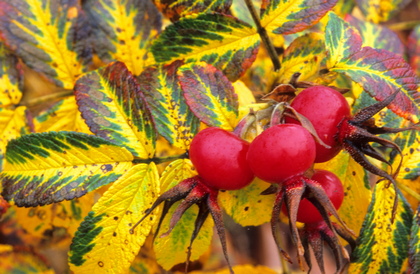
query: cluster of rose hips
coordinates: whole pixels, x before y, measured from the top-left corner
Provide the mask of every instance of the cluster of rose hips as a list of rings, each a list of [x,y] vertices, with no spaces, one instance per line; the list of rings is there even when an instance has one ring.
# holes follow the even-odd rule
[[[323,271],[322,246],[324,241],[331,247],[335,256],[338,270],[343,268],[342,258],[348,258],[347,253],[339,243],[337,234],[353,245],[352,233],[340,218],[336,210],[341,206],[344,194],[341,182],[333,173],[325,170],[313,170],[313,164],[330,160],[343,148],[347,150],[353,158],[368,170],[393,182],[392,176],[369,163],[365,155],[387,162],[368,142],[375,142],[399,150],[398,146],[373,134],[379,133],[387,133],[386,129],[376,127],[370,123],[371,117],[391,102],[396,93],[385,100],[363,110],[354,116],[350,116],[350,107],[342,94],[334,89],[322,86],[314,86],[301,91],[285,110],[279,123],[268,127],[250,143],[240,138],[236,134],[214,127],[207,128],[198,133],[192,141],[189,151],[189,157],[197,171],[198,175],[183,181],[160,196],[136,226],[160,204],[164,203],[161,221],[175,202],[182,200],[171,219],[168,234],[189,207],[197,203],[199,209],[187,256],[186,271],[191,253],[191,245],[209,214],[214,220],[226,260],[231,270],[226,247],[225,232],[222,217],[222,212],[217,200],[219,190],[237,190],[243,188],[252,182],[255,176],[273,185],[261,194],[276,194],[271,223],[274,237],[280,252],[289,260],[288,254],[280,248],[277,233],[280,223],[280,214],[282,210],[288,215],[292,238],[297,248],[299,261],[303,257],[311,268],[308,245],[311,245],[321,270]],[[306,224],[300,232],[296,225],[297,221]],[[337,219],[340,226],[330,221],[331,214]]]

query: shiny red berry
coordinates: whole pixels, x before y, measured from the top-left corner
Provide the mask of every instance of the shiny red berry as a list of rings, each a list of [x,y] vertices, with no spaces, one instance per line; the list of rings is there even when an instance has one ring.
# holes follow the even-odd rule
[[[251,169],[257,177],[271,183],[281,183],[288,178],[292,176],[301,174],[311,167],[315,158],[315,142],[312,136],[306,129],[299,125],[293,124],[278,124],[267,129],[254,139],[250,146],[247,156],[247,160]]]
[[[216,127],[211,127],[200,131],[193,139],[189,151],[189,156],[199,175],[208,186],[216,189],[229,190],[235,190],[243,188],[253,180],[254,175],[250,169],[246,160],[246,156],[249,148],[249,143],[241,139],[232,133]]]

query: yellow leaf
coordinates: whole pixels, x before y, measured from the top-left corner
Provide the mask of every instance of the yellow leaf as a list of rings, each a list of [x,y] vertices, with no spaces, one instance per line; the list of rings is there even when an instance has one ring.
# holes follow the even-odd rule
[[[133,233],[129,232],[133,226],[143,215],[145,210],[151,206],[157,197],[159,190],[159,180],[156,166],[153,162],[149,165],[145,164],[140,164],[135,166],[126,173],[116,182],[105,193],[94,206],[89,214],[81,225],[75,236],[71,246],[69,255],[71,266],[71,270],[77,273],[121,273],[126,272],[143,244],[153,225],[157,220],[156,216],[157,212],[152,213],[141,225],[137,226]]]

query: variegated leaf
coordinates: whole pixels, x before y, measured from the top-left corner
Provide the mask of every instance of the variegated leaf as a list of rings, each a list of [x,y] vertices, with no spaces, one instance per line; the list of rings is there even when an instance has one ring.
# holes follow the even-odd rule
[[[238,113],[238,101],[237,96],[231,83],[223,73],[211,65],[200,63],[201,64],[186,65],[179,68],[178,77],[187,103],[191,110],[201,121],[210,126],[214,126],[231,131],[236,126]]]
[[[72,89],[76,78],[86,70],[84,63],[90,59],[90,52],[86,42],[86,28],[90,27],[86,22],[79,5],[77,0],[65,0],[43,1],[31,0],[27,1],[19,0],[2,0],[0,3],[0,33],[4,38],[7,45],[31,68],[45,75],[58,86],[68,89]]]
[[[393,17],[406,6],[412,1],[409,0],[356,0],[356,2],[361,11],[368,21],[375,23],[381,23],[387,21]]]
[[[343,17],[348,14],[351,14],[355,6],[355,5],[354,1],[342,0],[338,0],[337,4],[334,6],[333,11],[339,15],[339,16]]]
[[[409,272],[407,273],[419,273],[420,271],[420,205],[417,209],[416,213],[414,214],[413,221],[411,229],[411,232],[409,246]]]
[[[33,120],[35,132],[60,131],[69,131],[82,132],[86,133],[91,134],[91,132],[84,119],[83,119],[79,110],[74,96],[70,96],[59,101],[47,109],[40,112]]]
[[[96,273],[100,272],[115,273],[122,273],[127,271],[154,224],[158,219],[155,212],[150,215],[146,220],[131,233],[130,230],[137,221],[141,219],[145,210],[151,206],[157,197],[159,192],[159,179],[156,165],[152,162],[150,165],[146,164],[140,164],[133,167],[127,172],[116,182],[105,193],[94,206],[91,211],[82,223],[76,233],[70,248],[69,256],[72,270],[76,273]]]
[[[27,124],[26,113],[26,107],[22,106],[16,108],[12,107],[8,108],[0,108],[0,171],[2,170],[5,151],[6,146],[8,141],[18,137],[22,134],[28,133],[29,129]]]
[[[94,0],[89,0],[83,2],[83,8],[90,18],[93,27],[92,40],[95,50],[103,61],[107,63],[114,61],[122,61],[134,75],[139,75],[145,66],[146,54],[150,45],[150,39],[156,35],[161,29],[161,15],[150,0],[130,0],[116,1]]]
[[[184,60],[185,63],[204,61],[213,65],[220,70],[233,82],[237,80],[252,64],[255,59],[259,48],[260,40],[255,28],[233,17],[216,13],[212,14],[204,13],[186,17],[167,27],[153,43],[151,50],[156,62],[161,63],[171,63],[176,60]]]
[[[412,31],[409,36],[408,38],[407,45],[409,62],[411,66],[420,78],[420,25],[417,25]]]
[[[153,157],[155,149],[156,135],[152,121],[152,117],[143,94],[141,93],[139,84],[136,79],[123,63],[119,62],[115,62],[103,68],[88,73],[78,79],[75,88],[75,92],[77,103],[84,119],[93,133],[118,145],[123,146],[129,150],[134,156],[142,158],[149,158]]]
[[[1,41],[0,43],[0,107],[3,107],[11,105],[15,105],[19,103],[22,96],[22,73],[18,67],[18,60],[5,46]]]
[[[363,42],[359,34],[356,29],[351,27],[348,23],[341,19],[334,13],[330,12],[328,15],[329,20],[325,30],[325,38],[326,48],[328,52],[327,67],[334,67],[335,65],[343,60],[348,58],[360,50]]]
[[[272,32],[278,34],[290,34],[302,31],[316,24],[328,11],[332,9],[337,2],[337,0],[263,0],[261,8],[261,24],[268,32]]]
[[[150,107],[157,131],[170,143],[176,147],[183,149],[188,149],[191,141],[198,129],[199,125],[199,120],[193,115],[185,101],[179,82],[177,75],[177,71],[182,62],[175,62],[169,65],[146,68],[138,78],[140,88],[146,99]]]
[[[131,167],[133,156],[125,148],[117,146],[110,142],[98,137],[81,133],[67,132],[50,132],[25,135],[8,143],[6,150],[4,169],[0,176],[3,186],[2,196],[8,201],[12,201],[19,206],[34,206],[43,205],[79,197],[100,187],[115,181]]]
[[[345,19],[351,26],[357,29],[361,37],[363,42],[363,46],[367,46],[378,49],[384,49],[392,52],[403,57],[405,52],[405,47],[398,35],[387,27],[360,20],[353,16],[347,15]]]
[[[348,76],[355,82],[362,86],[364,90],[370,94],[370,96],[380,101],[389,96],[397,90],[401,91],[389,106],[392,111],[398,115],[413,122],[419,121],[420,113],[419,107],[420,103],[420,94],[418,91],[420,84],[420,80],[415,74],[409,65],[402,57],[386,50],[375,49],[368,47],[361,48],[361,41],[358,34],[353,30],[344,21],[331,12],[329,16],[329,21],[326,28],[326,40],[327,50],[329,51],[327,65],[330,71],[342,73]]]
[[[232,0],[168,0],[153,0],[158,9],[169,19],[173,22],[177,21],[182,17],[193,14],[217,12],[227,14],[232,3]]]
[[[322,169],[331,171],[338,176],[343,185],[344,191],[344,200],[339,210],[339,215],[351,230],[352,229],[355,234],[358,234],[361,228],[371,200],[371,194],[372,194],[370,186],[369,175],[360,165],[351,158],[349,154],[345,152],[341,152],[331,160],[327,162],[314,165],[316,169]]]
[[[224,191],[219,193],[219,201],[228,215],[232,217],[235,222],[243,226],[257,226],[269,222],[271,218],[272,209],[274,202],[274,195],[261,195],[261,193],[268,188],[270,184],[257,179],[246,187],[242,189],[234,191]]]
[[[403,264],[407,257],[410,231],[412,220],[412,212],[409,206],[403,197],[399,193],[399,200],[396,215],[393,223],[391,219],[394,201],[396,193],[393,187],[386,187],[389,182],[383,181],[376,185],[371,203],[368,210],[358,241],[358,245],[352,255],[353,259],[349,269],[349,273],[400,273]]]
[[[197,173],[194,167],[189,159],[179,159],[170,163],[165,169],[162,174],[161,181],[161,188],[162,192],[166,191],[178,184],[178,183],[184,179],[190,178],[198,174]]]
[[[323,37],[321,34],[313,33],[309,33],[294,40],[285,51],[281,68],[279,72],[280,77],[279,82],[282,83],[288,83],[292,77],[293,74],[298,72],[302,74],[299,77],[299,81],[311,81],[317,74],[320,69],[320,65],[325,57],[325,46]]]

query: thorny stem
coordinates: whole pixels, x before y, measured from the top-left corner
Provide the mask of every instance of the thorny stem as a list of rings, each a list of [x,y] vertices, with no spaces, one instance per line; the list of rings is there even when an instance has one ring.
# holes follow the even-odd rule
[[[44,103],[49,102],[55,99],[60,99],[73,95],[73,90],[62,90],[64,91],[54,92],[54,93],[38,97],[31,100],[29,100],[25,102],[22,102],[18,105],[22,106],[26,106],[29,107]]]
[[[270,39],[265,28],[263,27],[262,27],[259,16],[252,2],[252,0],[245,0],[246,5],[256,25],[258,34],[259,34],[262,41],[273,63],[274,68],[274,72],[280,70],[281,66],[278,55],[273,44]]]
[[[148,164],[152,162],[153,162],[156,164],[160,164],[166,162],[173,161],[179,159],[184,159],[188,158],[188,154],[186,151],[185,153],[177,155],[162,157],[155,157],[147,159],[144,159],[136,157],[135,158],[133,161],[134,164],[144,163]]]

